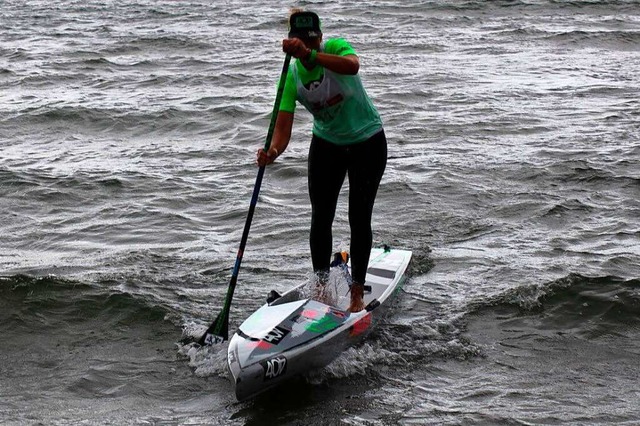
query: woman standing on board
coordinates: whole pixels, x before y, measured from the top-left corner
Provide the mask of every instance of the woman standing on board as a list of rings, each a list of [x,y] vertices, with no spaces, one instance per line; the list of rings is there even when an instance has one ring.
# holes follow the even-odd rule
[[[314,120],[308,160],[308,182],[312,211],[310,242],[313,267],[321,285],[326,283],[332,251],[332,226],[340,190],[347,174],[349,178],[349,220],[351,231],[350,249],[353,279],[349,311],[356,312],[363,309],[364,285],[372,243],[371,217],[377,190],[386,165],[387,155],[387,144],[380,116],[366,93],[358,74],[359,59],[351,45],[342,38],[330,38],[323,42],[319,17],[313,12],[294,10],[289,19],[288,39],[283,40],[283,51],[298,59],[290,66],[271,144],[267,152],[262,149],[258,151],[257,162],[261,167],[270,164],[286,149],[290,140],[297,99],[313,116]]]

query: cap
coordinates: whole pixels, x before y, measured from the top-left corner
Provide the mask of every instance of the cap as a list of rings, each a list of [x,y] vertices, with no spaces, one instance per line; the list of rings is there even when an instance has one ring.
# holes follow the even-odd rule
[[[300,12],[297,12],[292,14],[289,19],[289,38],[316,38],[322,35],[320,20],[316,13],[307,11]]]

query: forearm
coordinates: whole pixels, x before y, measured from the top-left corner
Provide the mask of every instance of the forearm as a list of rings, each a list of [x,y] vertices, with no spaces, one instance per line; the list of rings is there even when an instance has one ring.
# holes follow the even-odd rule
[[[270,151],[275,149],[275,157],[281,155],[286,149],[290,141],[291,133],[285,130],[279,131],[276,128],[270,147]]]
[[[354,75],[358,73],[359,69],[359,58],[355,55],[350,55],[342,56],[320,52],[316,53],[314,63],[339,74]]]
[[[276,156],[282,154],[286,149],[290,141],[292,130],[293,114],[281,111],[278,114],[272,140],[271,147],[276,150]]]
[[[312,68],[312,65],[319,65],[332,71],[340,74],[351,75],[357,74],[359,70],[359,60],[357,55],[351,54],[343,56],[321,52],[312,53],[313,49],[298,38],[292,38],[283,40],[283,51],[290,54],[294,57],[302,60],[306,68]]]
[[[342,56],[318,52],[315,59],[315,63],[336,73],[348,75],[354,75],[358,73],[359,69],[359,61],[357,55],[350,55]]]
[[[263,148],[258,149],[256,163],[260,166],[265,166],[272,163],[280,155],[285,151],[289,143],[292,131],[293,117],[293,113],[280,111],[276,120],[276,124],[269,148],[266,152]]]

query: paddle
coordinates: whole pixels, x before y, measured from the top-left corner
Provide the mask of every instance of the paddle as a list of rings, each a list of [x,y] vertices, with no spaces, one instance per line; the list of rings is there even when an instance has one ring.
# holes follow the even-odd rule
[[[265,170],[265,166],[261,166],[258,171],[257,177],[255,183],[253,193],[242,236],[231,279],[228,288],[223,308],[204,334],[197,342],[201,345],[210,345],[216,343],[221,343],[228,339],[228,333],[229,315],[231,303],[237,282],[239,271],[248,237],[251,224],[257,202],[261,184]],[[279,82],[274,106],[264,148],[265,152],[269,149],[273,135],[284,88],[291,57],[288,53],[285,58]]]

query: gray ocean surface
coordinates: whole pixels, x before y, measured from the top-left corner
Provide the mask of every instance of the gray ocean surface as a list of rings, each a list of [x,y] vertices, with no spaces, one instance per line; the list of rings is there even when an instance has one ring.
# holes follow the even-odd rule
[[[446,425],[640,424],[640,2],[617,0],[307,1],[291,4],[274,1],[0,0],[0,422],[4,425],[200,424],[221,425]],[[345,37],[360,55],[362,80],[384,119],[390,157],[374,211],[374,242],[414,251],[411,274],[390,315],[363,344],[346,352],[328,367],[256,399],[238,404],[226,370],[226,347],[196,350],[179,344],[182,334],[202,331],[222,308],[256,176],[255,151],[264,143],[283,57],[279,42],[285,37],[288,6],[304,6],[321,14],[325,37]],[[306,161],[312,118],[300,107],[290,148],[266,172],[231,311],[231,331],[262,303],[270,289],[282,291],[308,279],[311,266],[308,244],[310,209],[306,189]],[[345,185],[334,224],[335,250],[350,246]]]

